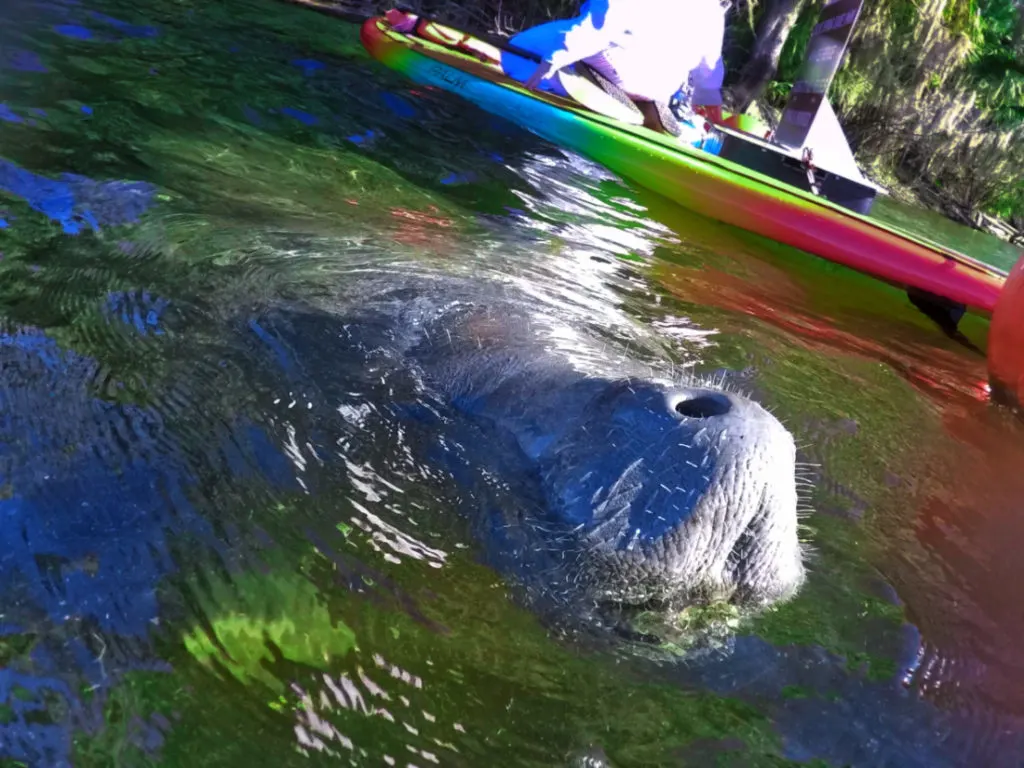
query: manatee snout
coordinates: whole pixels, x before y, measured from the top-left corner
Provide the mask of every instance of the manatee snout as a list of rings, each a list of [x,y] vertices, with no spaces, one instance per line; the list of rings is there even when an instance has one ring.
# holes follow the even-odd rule
[[[714,383],[666,381],[650,377],[650,367],[604,346],[587,333],[535,308],[513,288],[475,279],[383,276],[346,281],[343,295],[323,310],[289,311],[277,323],[294,349],[303,349],[303,374],[347,398],[361,389],[385,399],[380,418],[404,419],[425,403],[444,417],[428,420],[436,432],[413,441],[424,462],[444,468],[468,489],[466,509],[476,522],[485,559],[527,584],[525,592],[542,602],[654,606],[726,601],[756,607],[793,597],[806,577],[798,534],[795,446],[789,431],[759,404]],[[513,502],[501,491],[492,503],[493,488],[515,489]],[[385,451],[391,438],[367,441]]]
[[[728,600],[738,604],[761,605],[787,599],[801,587],[805,574],[798,534],[795,445],[792,436],[776,418],[752,400],[716,387],[671,386],[643,380],[611,381],[585,408],[578,427],[565,431],[542,462],[550,507],[564,522],[573,524],[579,564],[593,599],[636,605]]]

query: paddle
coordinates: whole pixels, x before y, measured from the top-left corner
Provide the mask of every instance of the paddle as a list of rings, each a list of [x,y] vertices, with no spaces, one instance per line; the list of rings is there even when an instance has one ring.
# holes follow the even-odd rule
[[[580,70],[579,74],[562,70],[555,75],[568,94],[576,101],[595,112],[631,125],[644,125],[644,116],[630,99],[628,104],[604,90],[597,82],[595,74],[588,65],[578,61],[574,68]],[[623,98],[628,99],[624,92]]]

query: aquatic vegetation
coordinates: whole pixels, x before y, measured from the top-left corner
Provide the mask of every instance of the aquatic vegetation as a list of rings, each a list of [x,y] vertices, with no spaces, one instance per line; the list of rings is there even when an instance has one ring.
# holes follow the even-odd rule
[[[216,579],[194,593],[201,602],[197,608],[210,618],[209,627],[198,627],[183,638],[184,648],[204,666],[225,669],[243,684],[258,681],[279,695],[285,691],[285,683],[262,666],[276,657],[313,668],[322,668],[354,649],[356,637],[348,627],[332,619],[314,585],[300,576],[271,576],[258,578],[251,574],[244,574],[227,583]],[[231,613],[224,613],[227,606],[232,608]]]

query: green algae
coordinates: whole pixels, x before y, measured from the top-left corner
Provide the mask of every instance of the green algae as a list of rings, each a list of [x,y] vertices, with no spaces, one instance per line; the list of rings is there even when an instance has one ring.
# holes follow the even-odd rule
[[[333,622],[313,585],[300,577],[259,579],[254,582],[251,574],[230,583],[212,581],[210,589],[195,593],[202,596],[199,609],[210,618],[208,627],[198,627],[183,637],[184,649],[203,665],[223,668],[244,684],[255,678],[280,693],[285,688],[281,680],[263,670],[263,662],[272,660],[276,652],[286,661],[316,668],[323,665],[333,657],[346,654],[355,647],[355,635],[343,624]],[[224,606],[233,606],[231,613],[224,613]]]
[[[275,665],[291,661],[291,675],[303,690],[316,682],[316,675],[301,675],[300,667],[335,675],[348,669],[350,680],[359,681],[359,668],[373,676],[375,656],[423,681],[405,691],[415,707],[431,711],[437,724],[454,717],[466,734],[490,733],[481,749],[528,753],[522,764],[543,764],[541,744],[547,754],[567,753],[588,742],[599,742],[618,765],[638,765],[661,761],[694,740],[729,736],[742,740],[749,755],[775,754],[778,747],[770,726],[752,706],[732,699],[684,691],[639,679],[626,668],[610,667],[553,640],[533,615],[501,599],[485,569],[457,558],[447,579],[430,585],[437,598],[419,605],[431,619],[449,630],[441,637],[404,615],[380,615],[367,605],[331,597],[332,610],[344,614],[351,628],[341,633],[323,616],[323,602],[313,611],[302,608],[313,596],[307,581],[297,590],[306,596],[293,603],[295,580],[278,574],[234,580],[229,592],[222,592],[208,619],[225,648],[215,653],[208,642],[196,643],[198,629],[185,636],[184,649],[208,665],[215,654],[234,677],[250,686],[257,682],[268,683],[273,691],[281,691],[264,672],[263,642],[275,637]],[[288,718],[308,706],[292,689],[267,704],[280,718]],[[352,719],[365,716],[336,709],[333,714],[320,710],[343,733],[353,733]],[[374,745],[395,743],[395,730],[381,727],[372,740]],[[461,750],[474,747],[452,735],[448,737]],[[301,622],[305,635],[291,631],[295,621]],[[494,731],[491,724],[505,721],[508,727]],[[233,629],[244,615],[245,632]],[[224,653],[250,644],[253,650]],[[267,609],[251,611],[255,600]],[[353,635],[366,652],[353,647]]]

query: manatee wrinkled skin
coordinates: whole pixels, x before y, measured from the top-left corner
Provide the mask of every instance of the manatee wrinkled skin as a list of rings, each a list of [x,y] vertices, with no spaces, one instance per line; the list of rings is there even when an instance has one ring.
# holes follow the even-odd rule
[[[507,549],[491,559],[505,569],[519,570],[517,560],[529,560],[554,591],[570,591],[592,603],[655,607],[724,600],[743,606],[761,606],[791,598],[806,578],[798,531],[795,442],[780,422],[757,403],[720,387],[674,382],[652,374],[652,369],[604,345],[506,284],[464,278],[410,277],[400,281],[392,276],[349,280],[340,294],[318,305],[272,309],[258,317],[261,331],[275,348],[288,347],[296,356],[316,359],[319,378],[331,377],[331,361],[351,372],[354,361],[372,360],[373,377],[401,368],[415,384],[416,395],[479,427],[478,437],[438,440],[447,444],[483,443],[462,452],[466,460],[495,463],[497,454],[517,453],[502,464],[530,477],[535,500],[510,516],[506,511],[481,529],[484,549]]]

